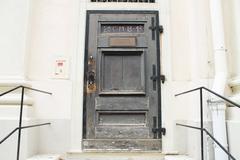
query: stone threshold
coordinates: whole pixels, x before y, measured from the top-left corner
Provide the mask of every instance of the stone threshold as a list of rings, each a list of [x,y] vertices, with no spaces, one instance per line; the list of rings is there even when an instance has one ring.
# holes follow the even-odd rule
[[[82,152],[83,153],[74,154],[58,155],[54,154],[54,155],[49,154],[41,155],[36,155],[32,157],[27,159],[28,160],[195,160],[185,155],[165,155],[161,153],[148,152],[142,153],[144,152],[126,153],[127,152],[123,153],[118,152],[116,153],[99,153],[101,152],[93,153],[94,152],[90,153]]]
[[[95,151],[108,152],[125,152],[133,152],[150,151],[154,151],[161,152],[161,147],[162,143],[161,139],[87,139],[83,140],[83,149],[88,152],[90,151],[97,152]]]

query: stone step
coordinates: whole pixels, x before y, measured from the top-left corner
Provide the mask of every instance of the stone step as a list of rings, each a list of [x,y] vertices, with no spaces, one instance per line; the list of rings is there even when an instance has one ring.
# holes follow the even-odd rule
[[[67,160],[164,160],[164,154],[163,154],[159,152],[113,152],[109,153],[97,152],[91,152],[87,153],[71,153],[67,154],[66,159]]]
[[[55,154],[43,154],[41,155],[36,155],[27,159],[28,160],[64,160],[61,155]]]
[[[106,152],[111,151],[121,152],[124,151],[129,152],[136,151],[134,152],[151,151],[157,151],[157,152],[161,151],[161,145],[162,143],[160,139],[116,139],[86,139],[88,140],[84,140],[83,143],[84,150],[89,151],[99,151],[101,150]]]
[[[165,155],[161,153],[153,152],[131,152],[125,153],[127,152],[119,153],[120,152],[112,153],[103,153],[97,152],[99,153],[90,152],[92,153],[68,153],[68,154],[63,156],[54,154],[53,155],[49,154],[43,155],[36,155],[32,157],[27,159],[28,160],[195,160],[185,155]]]
[[[165,155],[164,160],[196,160],[194,159],[184,155],[176,155],[174,156],[166,156]]]

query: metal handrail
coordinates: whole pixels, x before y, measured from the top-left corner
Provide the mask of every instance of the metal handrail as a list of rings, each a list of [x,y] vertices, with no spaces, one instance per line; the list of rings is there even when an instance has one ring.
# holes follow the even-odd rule
[[[240,105],[225,97],[209,89],[205,87],[201,87],[197,88],[183,92],[179,93],[175,95],[176,97],[182,95],[193,92],[199,90],[203,89],[211,93],[227,102],[239,108],[240,108]]]
[[[239,108],[240,108],[240,105],[221,95],[207,88],[202,86],[203,87],[200,87],[186,91],[179,93],[175,95],[176,97],[182,95],[197,91],[200,91],[200,128],[199,128],[201,131],[201,159],[204,160],[204,148],[203,135],[204,131],[212,138],[215,138],[211,135],[208,134],[210,134],[205,128],[204,130],[203,124],[203,90],[205,90],[211,93],[227,102]],[[237,160],[234,157],[232,158],[235,160]],[[224,152],[225,150],[224,146],[222,149],[221,147],[222,150],[224,147]],[[230,154],[227,150],[226,151]],[[219,141],[217,144],[219,143],[220,145]],[[196,127],[195,129],[197,129]]]
[[[52,95],[52,93],[37,89],[21,85],[19,86],[18,86],[14,88],[0,94],[0,98],[1,97],[14,91],[21,88],[22,89],[21,96],[20,109],[19,122],[19,126],[12,131],[5,137],[0,141],[0,145],[1,144],[6,140],[18,130],[18,135],[17,152],[17,160],[19,160],[20,156],[20,152],[21,136],[21,130],[24,129],[36,127],[47,125],[49,125],[52,123],[46,123],[38,124],[34,125],[22,126],[22,119],[23,111],[24,99],[24,95],[25,89],[31,90],[34,91],[45,94]]]
[[[22,87],[23,86],[18,86],[5,92],[0,94],[0,97],[5,95],[18,89]]]
[[[43,124],[30,125],[21,127],[21,129],[24,129],[36,127],[47,125],[50,125],[52,123],[41,123]],[[0,141],[0,145],[1,144],[5,141],[10,137],[11,137],[11,135],[15,133],[19,128],[18,126],[17,128],[16,128],[13,130],[5,137]]]
[[[0,97],[12,92],[20,88],[24,88],[38,92],[46,94],[52,95],[52,93],[45,91],[33,88],[21,85],[19,86],[18,86],[14,88],[4,92],[0,94]]]
[[[217,144],[228,156],[234,160],[235,160],[237,159],[233,157],[233,155],[226,150],[222,144],[221,146],[221,143],[217,141],[211,133],[205,128],[201,129],[200,127],[196,127],[194,126],[188,125],[177,123],[176,124],[176,125],[189,128],[193,129],[202,130]]]

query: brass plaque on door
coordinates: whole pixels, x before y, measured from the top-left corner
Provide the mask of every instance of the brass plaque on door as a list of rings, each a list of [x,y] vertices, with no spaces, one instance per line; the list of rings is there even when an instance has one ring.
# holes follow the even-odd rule
[[[137,45],[136,38],[137,37],[110,37],[109,40],[109,46],[114,47],[135,47]]]

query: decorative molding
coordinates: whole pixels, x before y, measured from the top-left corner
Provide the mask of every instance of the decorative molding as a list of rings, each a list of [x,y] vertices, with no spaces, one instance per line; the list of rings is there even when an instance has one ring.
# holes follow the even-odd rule
[[[225,102],[221,101],[220,100],[218,104],[218,102],[216,103],[211,103],[209,107],[212,111],[217,111],[217,112],[221,111],[225,112],[227,107],[226,107],[225,103],[226,104]]]
[[[240,116],[240,112],[239,108],[233,107],[228,107],[227,110],[226,114],[227,112],[227,120],[235,121],[239,123],[240,122],[240,118],[239,114]]]
[[[21,85],[28,86],[26,87],[31,87],[31,86],[30,82],[23,79],[1,79],[1,76],[0,78],[0,87],[15,87]]]
[[[21,103],[21,94],[17,93],[13,93],[11,94],[2,96],[0,99],[0,106],[3,105],[20,105]],[[24,105],[33,105],[34,101],[32,100],[34,99],[26,95],[24,95]]]
[[[31,87],[30,81],[27,81],[20,77],[0,77],[0,86],[1,92],[3,92],[3,88],[8,88],[10,89],[21,85],[29,87]],[[21,101],[21,95],[19,91],[15,92],[5,95],[1,97],[0,98],[0,105],[20,105]],[[24,99],[24,105],[33,105],[33,98],[29,97],[25,92]]]
[[[240,104],[240,94],[234,94],[233,96],[229,97],[232,101],[238,104]]]
[[[235,77],[230,80],[229,81],[229,86],[233,88],[232,89],[233,95],[229,97],[231,100],[238,104],[240,104],[240,76],[236,76],[238,77]]]
[[[240,86],[240,77],[238,76],[239,77],[235,77],[229,80],[228,84],[232,87],[236,86]]]
[[[222,105],[227,103],[223,100],[218,98],[219,99],[215,98],[217,99],[208,99],[207,102],[209,105]]]

